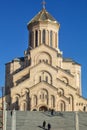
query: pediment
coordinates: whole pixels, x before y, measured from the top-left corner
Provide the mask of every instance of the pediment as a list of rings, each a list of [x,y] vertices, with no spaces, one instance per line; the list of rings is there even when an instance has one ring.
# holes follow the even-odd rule
[[[41,44],[41,45],[37,47],[34,49],[30,50],[31,55],[36,55],[38,53],[44,52],[50,54],[51,56],[51,52],[53,55],[53,53],[57,56],[58,51],[56,49],[52,48],[45,44]]]
[[[55,93],[58,89],[51,84],[48,83],[44,81],[41,82],[36,84],[31,87],[30,86],[30,90],[34,90],[34,88],[36,92],[37,89],[47,89],[49,91],[50,90],[51,91],[55,91]]]
[[[61,101],[65,101],[69,102],[69,98],[65,96],[61,96],[59,99],[59,101],[63,100]]]
[[[36,72],[44,70],[46,71],[50,71],[51,73],[51,69],[53,72],[53,69],[55,73],[56,72],[59,70],[53,66],[50,65],[45,63],[46,62],[42,62],[30,68],[30,71],[36,71]]]

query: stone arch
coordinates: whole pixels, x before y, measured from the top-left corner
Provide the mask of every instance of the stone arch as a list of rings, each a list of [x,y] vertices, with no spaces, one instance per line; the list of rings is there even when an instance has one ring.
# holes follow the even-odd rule
[[[43,52],[39,52],[39,54],[37,54],[34,58],[35,64],[37,64],[41,62],[45,62],[49,64],[53,63],[52,62],[52,58],[50,54],[44,51]]]
[[[32,95],[32,104],[33,108],[35,106],[37,106],[37,95]]]
[[[66,77],[62,77],[62,81],[67,84],[69,84],[69,79]]]
[[[35,83],[38,83],[42,81],[48,82],[50,85],[52,82],[52,75],[47,71],[44,70],[42,71],[37,72],[34,78]]]
[[[14,94],[12,98],[13,98],[12,101],[12,102],[16,102],[17,98],[18,100],[20,96],[20,94]]]
[[[33,108],[32,111],[37,111],[37,109],[35,108]]]
[[[37,94],[38,94],[38,103],[39,105],[42,104],[48,105],[48,91],[47,90],[43,88],[44,89],[40,89]]]
[[[21,94],[22,100],[26,100],[27,104],[27,110],[30,110],[30,106],[31,102],[30,97],[30,92],[29,88],[24,88],[21,90]]]
[[[26,100],[28,100],[30,91],[29,92],[29,88],[23,88],[21,91],[21,96],[26,98]]]
[[[65,111],[66,109],[66,105],[65,101],[61,100],[58,102],[58,111]]]
[[[43,71],[44,73],[44,81],[48,82],[50,85],[52,82],[52,75],[47,71]]]
[[[60,96],[64,95],[64,89],[60,88],[58,90],[59,97]]]
[[[74,111],[74,98],[72,94],[69,94],[69,103],[70,109],[69,107],[70,111]]]
[[[38,110],[41,111],[47,111],[48,110],[48,106],[45,104],[42,104],[38,105]]]
[[[51,95],[51,108],[52,110],[55,106],[55,96],[53,95]]]
[[[43,105],[39,107],[39,111],[47,111],[49,109],[45,106]]]
[[[19,94],[15,94],[13,97],[12,102],[12,109],[19,110],[19,101],[20,95]]]
[[[20,110],[22,111],[26,111],[27,109],[27,102],[28,101],[24,100],[20,103]]]
[[[23,88],[21,91],[21,96],[25,95],[27,91],[28,94],[29,92],[29,88]]]

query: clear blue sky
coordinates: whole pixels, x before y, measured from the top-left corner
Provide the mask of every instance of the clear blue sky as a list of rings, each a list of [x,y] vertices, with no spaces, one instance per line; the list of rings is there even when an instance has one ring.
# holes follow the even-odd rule
[[[83,96],[87,98],[87,50],[87,0],[46,0],[46,8],[49,13],[60,23],[60,31],[59,35],[60,37],[59,42],[59,46],[63,54],[64,57],[72,58],[73,59],[82,65],[82,86]],[[20,57],[24,55],[24,50],[26,50],[28,45],[28,35],[27,24],[31,19],[34,16],[42,9],[42,5],[41,4],[42,0],[0,0],[0,86],[4,86],[5,82],[5,63],[6,63],[17,57]]]

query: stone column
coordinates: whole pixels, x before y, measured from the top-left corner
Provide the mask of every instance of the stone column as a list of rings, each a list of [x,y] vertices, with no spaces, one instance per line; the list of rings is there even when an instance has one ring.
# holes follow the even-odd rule
[[[6,102],[4,101],[3,114],[3,130],[6,130],[7,119],[7,115],[6,106]]]
[[[79,130],[79,121],[78,112],[76,112],[75,115],[75,119],[76,125],[75,123],[76,130]]]
[[[12,125],[11,130],[16,130],[16,112],[17,111],[13,110],[12,117]]]

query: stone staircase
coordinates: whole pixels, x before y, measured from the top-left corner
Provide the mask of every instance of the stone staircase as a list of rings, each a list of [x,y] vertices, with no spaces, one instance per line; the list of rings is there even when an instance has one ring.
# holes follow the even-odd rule
[[[51,130],[76,130],[76,113],[74,112],[56,112],[52,115],[51,116],[51,112],[43,112],[31,111],[33,112],[27,111],[24,112],[20,111],[15,111],[11,117],[11,114],[9,110],[7,113],[7,119],[6,130],[44,130],[43,128],[42,125],[44,120],[45,120],[47,124],[46,123],[46,129],[44,129],[47,130],[47,125],[49,122],[51,125]],[[79,122],[79,130],[87,130],[87,113],[83,112],[79,112],[78,114]],[[15,126],[16,124],[16,128]]]
[[[6,130],[12,130],[12,117],[10,113],[12,112],[8,111],[7,112],[7,119]]]
[[[81,111],[78,115],[79,117],[79,121],[80,129],[78,130],[87,130],[87,112],[82,112],[81,114]]]

